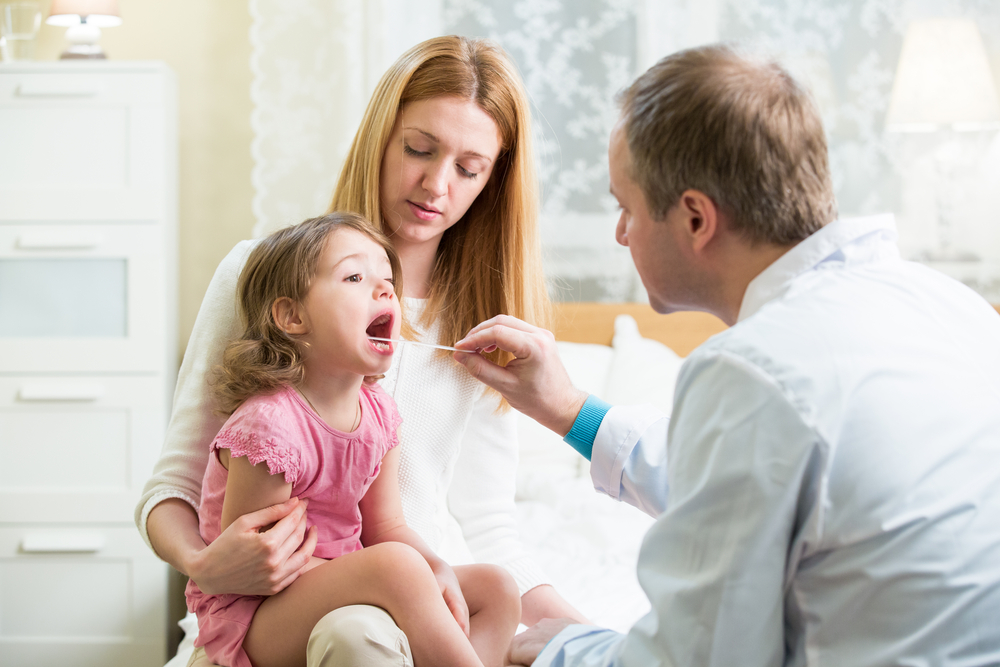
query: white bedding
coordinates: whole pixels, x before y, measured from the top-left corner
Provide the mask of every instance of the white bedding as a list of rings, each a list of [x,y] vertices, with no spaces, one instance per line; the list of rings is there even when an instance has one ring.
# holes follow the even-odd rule
[[[556,589],[594,624],[624,632],[649,610],[649,604],[636,579],[637,555],[643,536],[654,520],[631,507],[595,492],[588,479],[562,480],[550,487],[551,497],[545,500],[522,500],[517,503],[517,515],[524,542],[551,578]]]
[[[654,520],[632,507],[595,492],[590,478],[589,462],[541,426],[522,415],[519,425],[520,456],[517,485],[518,526],[525,544],[564,597],[595,624],[624,632],[649,610],[649,604],[636,579],[636,566],[641,540]],[[671,408],[675,380],[682,361],[673,351],[658,342],[641,338],[633,317],[619,316],[615,324],[615,337],[612,347],[559,342],[559,354],[575,386],[617,405],[649,403],[668,413]]]
[[[519,422],[520,458],[517,483],[517,517],[522,539],[562,595],[595,624],[624,632],[649,610],[649,604],[638,583],[635,568],[641,540],[654,520],[635,509],[594,491],[589,474],[589,463],[556,436],[522,415]],[[641,337],[632,317],[620,315],[615,324],[615,338],[612,346],[559,342],[560,356],[575,385],[616,405],[650,403],[669,413],[672,402],[674,382],[682,360],[665,345]],[[186,633],[177,655],[166,667],[185,667],[191,652],[191,634],[197,627],[190,615],[179,623]]]

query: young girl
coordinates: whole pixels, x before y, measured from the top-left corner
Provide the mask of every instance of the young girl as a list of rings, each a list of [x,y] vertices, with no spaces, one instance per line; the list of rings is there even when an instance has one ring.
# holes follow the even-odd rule
[[[334,213],[273,233],[253,250],[239,279],[238,291],[245,334],[227,348],[216,389],[224,411],[233,412],[211,445],[211,459],[204,476],[199,516],[200,536],[209,544],[239,516],[296,497],[308,503],[307,520],[318,542],[307,572],[274,596],[207,595],[192,580],[187,589],[188,607],[198,615],[199,643],[215,663],[235,667],[305,664],[308,635],[318,620],[333,609],[358,603],[383,607],[407,635],[416,665],[501,665],[521,614],[518,590],[512,578],[496,565],[478,565],[450,568],[404,523],[398,487],[398,426],[401,420],[392,399],[373,381],[389,368],[394,345],[371,338],[397,338],[400,330],[399,262],[389,241],[358,214]],[[463,598],[469,609],[468,638],[446,601]]]

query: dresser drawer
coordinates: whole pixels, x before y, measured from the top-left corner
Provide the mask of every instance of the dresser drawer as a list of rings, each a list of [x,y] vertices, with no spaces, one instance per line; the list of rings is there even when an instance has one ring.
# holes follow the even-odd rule
[[[76,667],[107,667],[111,665],[161,667],[166,659],[166,595],[167,567],[148,551],[133,526],[103,526],[38,528],[0,525],[0,662],[6,667],[36,667],[40,665],[72,665]]]
[[[171,253],[161,227],[153,225],[120,226],[112,225],[55,225],[33,226],[0,226],[0,372],[97,372],[166,371],[168,343],[175,332],[167,329],[175,286],[167,283],[166,257]]]
[[[145,482],[153,468],[164,438],[167,388],[161,376],[141,377],[62,377],[0,376],[0,495],[0,520],[7,522],[59,522],[130,521]]]
[[[22,67],[4,67],[0,72],[0,146],[4,146],[0,169],[0,222],[61,221],[145,221],[162,219],[173,205],[171,199],[177,161],[174,154],[176,120],[173,115],[173,76],[164,66],[129,71],[101,70],[101,66],[81,68],[59,64]]]

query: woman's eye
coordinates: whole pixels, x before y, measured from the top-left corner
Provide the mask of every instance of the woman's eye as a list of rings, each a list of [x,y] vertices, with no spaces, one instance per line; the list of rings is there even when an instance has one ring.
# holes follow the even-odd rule
[[[423,157],[428,155],[430,153],[422,151],[418,151],[413,148],[404,142],[404,152],[409,155],[419,157]]]
[[[458,170],[463,177],[471,179],[474,179],[478,177],[478,173],[471,172],[460,165],[457,165]]]

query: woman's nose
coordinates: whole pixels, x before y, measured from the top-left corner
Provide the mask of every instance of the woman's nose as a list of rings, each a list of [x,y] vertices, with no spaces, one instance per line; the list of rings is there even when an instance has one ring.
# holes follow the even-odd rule
[[[431,163],[424,175],[424,179],[422,184],[425,190],[433,197],[443,197],[447,192],[447,166],[443,161]]]

